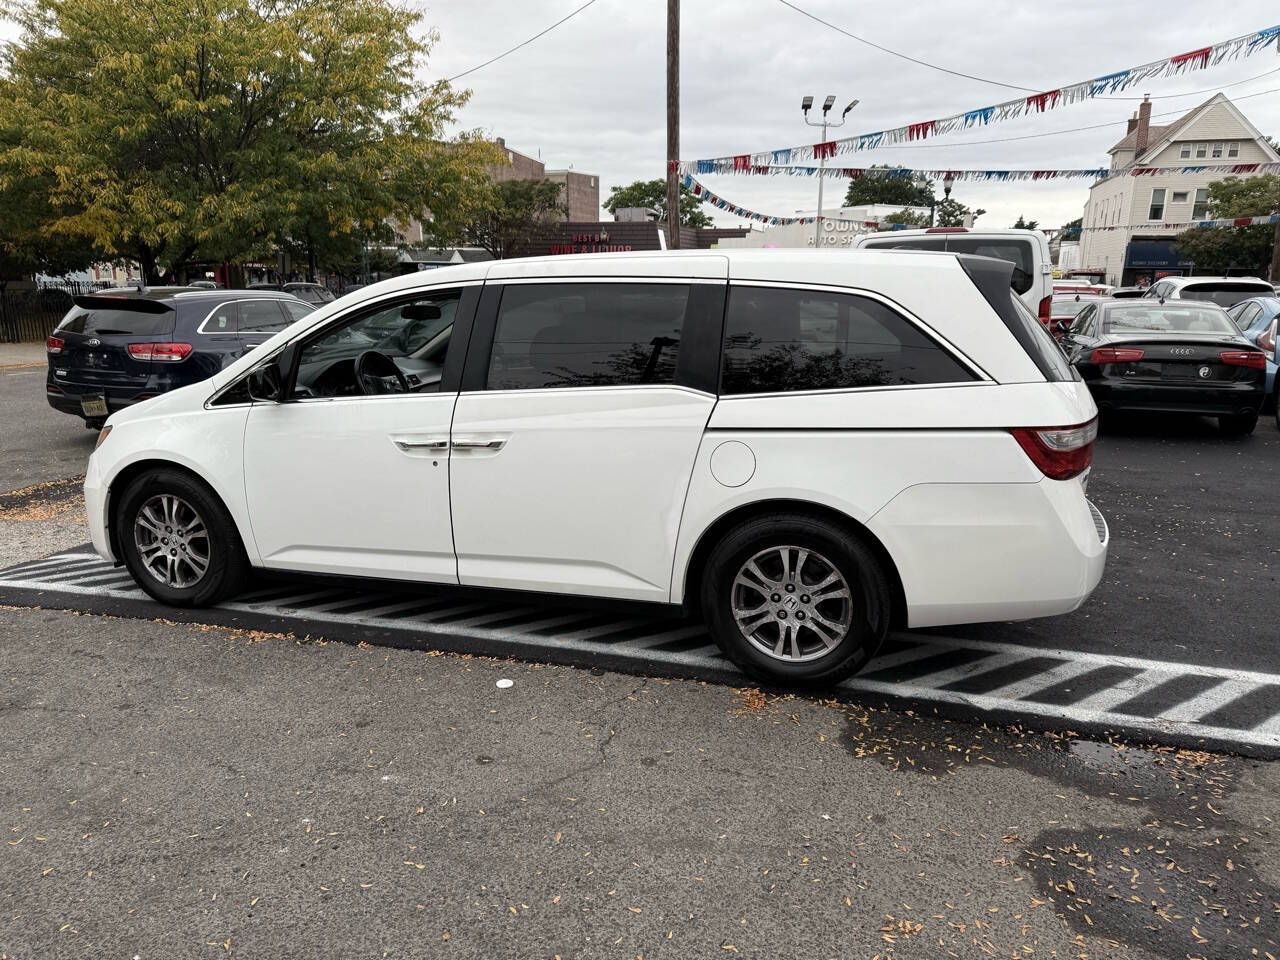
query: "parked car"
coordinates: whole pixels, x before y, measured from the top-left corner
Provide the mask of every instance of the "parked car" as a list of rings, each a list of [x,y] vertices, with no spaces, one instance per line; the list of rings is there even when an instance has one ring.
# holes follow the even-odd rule
[[[1105,296],[1109,295],[1115,288],[1106,284],[1095,284],[1082,281],[1054,280],[1052,290],[1054,296],[1074,294],[1086,295]]]
[[[1104,298],[1100,296],[1080,293],[1071,294],[1055,294],[1051,302],[1049,328],[1055,339],[1060,339],[1070,327],[1076,316],[1087,306]]]
[[[314,309],[288,294],[270,291],[206,290],[187,287],[154,287],[146,289],[120,288],[74,298],[74,304],[46,341],[48,364],[46,391],[49,404],[55,409],[83,418],[89,428],[99,429],[111,413],[179,387],[205,380]]]
[[[294,282],[278,283],[260,282],[247,285],[249,290],[273,290],[285,292],[291,294],[304,302],[317,306],[334,301],[337,297],[322,284],[306,282]]]
[[[1228,314],[1244,336],[1264,351],[1267,357],[1267,368],[1265,385],[1266,397],[1263,406],[1264,412],[1268,412],[1277,404],[1276,373],[1276,317],[1280,315],[1280,296],[1261,296],[1242,301],[1228,310]]]
[[[1210,302],[1107,299],[1086,308],[1078,315],[1062,344],[1067,356],[1081,374],[1101,411],[1197,414],[1217,417],[1221,431],[1228,435],[1247,435],[1254,430],[1264,395],[1265,355],[1241,334],[1222,308]]]
[[[1126,287],[1113,287],[1109,295],[1114,298],[1121,299],[1139,298],[1144,296],[1148,288],[1136,286],[1128,286]]]
[[[1230,307],[1244,299],[1261,296],[1276,296],[1273,288],[1266,281],[1250,277],[1165,277],[1152,284],[1143,296],[1153,299],[1182,299],[1204,301],[1214,303],[1224,308]]]
[[[855,236],[850,247],[857,249],[902,249],[940,251],[995,257],[1013,263],[1011,285],[1022,301],[1047,327],[1049,323],[1053,285],[1051,256],[1045,235],[1037,230],[949,227],[933,227],[924,229],[880,232]]]
[[[223,285],[218,282],[210,280],[192,280],[187,285],[193,288],[211,290],[221,289]]]
[[[831,683],[865,665],[891,629],[1061,614],[1079,607],[1100,580],[1108,547],[1107,524],[1084,495],[1096,430],[1095,403],[1044,328],[1011,290],[1010,263],[968,256],[884,252],[736,250],[503,260],[454,266],[379,282],[317,312],[196,386],[113,414],[89,463],[84,489],[93,543],[156,599],[181,606],[201,606],[235,594],[253,568],[582,595],[699,608],[726,654],[753,676],[789,683]]]

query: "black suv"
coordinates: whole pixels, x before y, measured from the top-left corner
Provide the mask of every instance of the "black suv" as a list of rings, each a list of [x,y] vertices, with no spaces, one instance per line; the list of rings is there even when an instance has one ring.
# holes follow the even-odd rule
[[[99,428],[110,413],[137,402],[207,378],[316,308],[287,293],[264,290],[212,290],[184,287],[155,287],[147,289],[118,289],[74,298],[74,305],[48,339],[47,399],[52,408],[81,417],[89,428]]]

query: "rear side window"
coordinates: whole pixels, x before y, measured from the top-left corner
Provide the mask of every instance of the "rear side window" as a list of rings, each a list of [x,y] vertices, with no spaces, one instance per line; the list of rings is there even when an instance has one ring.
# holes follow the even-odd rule
[[[1024,294],[1031,290],[1034,280],[1034,255],[1031,242],[1017,238],[975,237],[960,235],[947,235],[947,252],[965,253],[1008,261],[1014,265],[1010,286],[1016,293]]]
[[[283,305],[289,316],[289,322],[291,323],[309,315],[314,312],[315,308],[311,305],[296,301],[284,301]]]
[[[131,306],[125,298],[77,298],[77,304],[59,324],[59,329],[73,333],[102,336],[122,335],[141,336],[167,336],[173,332],[175,321],[175,314],[171,307],[156,301],[139,300]]]
[[[274,332],[284,329],[288,321],[275,300],[247,300],[239,303],[240,313],[240,330],[244,332]]]
[[[899,239],[887,238],[867,242],[864,246],[868,248],[879,249],[899,249],[922,250],[941,252],[945,251],[945,238],[941,236],[916,236]]]
[[[200,325],[200,332],[208,334],[221,334],[236,333],[239,327],[238,318],[238,308],[236,302],[232,301],[220,304],[212,310]]]
[[[689,285],[630,283],[563,283],[559,284],[511,284],[502,293],[486,386],[492,390],[659,384],[673,383],[690,291]]]
[[[1066,381],[1080,378],[1067,360],[1061,349],[1046,328],[1016,295],[1010,292],[1009,297],[1017,323],[1021,328],[1021,334],[1011,326],[1011,330],[1049,382]]]
[[[727,315],[721,393],[745,394],[960,382],[976,379],[962,364],[907,319],[876,300],[856,295],[791,289],[737,286],[731,290]]]
[[[1240,301],[1248,298],[1267,294],[1271,289],[1269,285],[1255,283],[1221,282],[1187,285],[1181,290],[1180,297],[1184,299],[1211,302],[1223,307],[1229,307]]]

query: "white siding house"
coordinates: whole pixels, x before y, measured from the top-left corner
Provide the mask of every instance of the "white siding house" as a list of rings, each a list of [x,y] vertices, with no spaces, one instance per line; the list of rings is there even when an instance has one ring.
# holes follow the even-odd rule
[[[1181,259],[1173,249],[1172,240],[1184,228],[1175,225],[1207,217],[1207,185],[1232,174],[1217,172],[1144,177],[1113,175],[1094,183],[1084,211],[1081,234],[1081,265],[1104,270],[1109,283],[1127,285],[1153,279],[1157,275],[1193,273],[1194,266]],[[1242,164],[1280,161],[1280,156],[1231,101],[1219,93],[1167,126],[1150,126],[1151,102],[1144,100],[1136,116],[1130,119],[1127,135],[1109,150],[1112,171],[1132,165],[1174,167],[1207,164]]]

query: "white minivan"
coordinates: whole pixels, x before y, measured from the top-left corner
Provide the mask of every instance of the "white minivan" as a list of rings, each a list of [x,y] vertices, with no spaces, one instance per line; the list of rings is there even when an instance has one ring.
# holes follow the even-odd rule
[[[903,249],[972,254],[1003,259],[1014,265],[1010,279],[1012,288],[1031,312],[1048,327],[1050,321],[1053,292],[1052,263],[1048,242],[1044,234],[1036,230],[951,227],[933,227],[921,229],[880,232],[856,236],[849,247],[853,249]]]
[[[1037,319],[1011,294],[1008,262],[965,255],[765,250],[521,258],[456,266],[384,281],[322,307],[208,380],[137,404],[110,417],[88,466],[84,490],[93,542],[101,556],[125,565],[149,595],[172,605],[201,606],[235,594],[254,568],[590,596],[699,609],[725,653],[752,676],[783,683],[830,683],[855,671],[874,654],[890,629],[1057,615],[1078,608],[1100,580],[1109,543],[1106,523],[1084,494],[1098,414],[1089,393]]]

